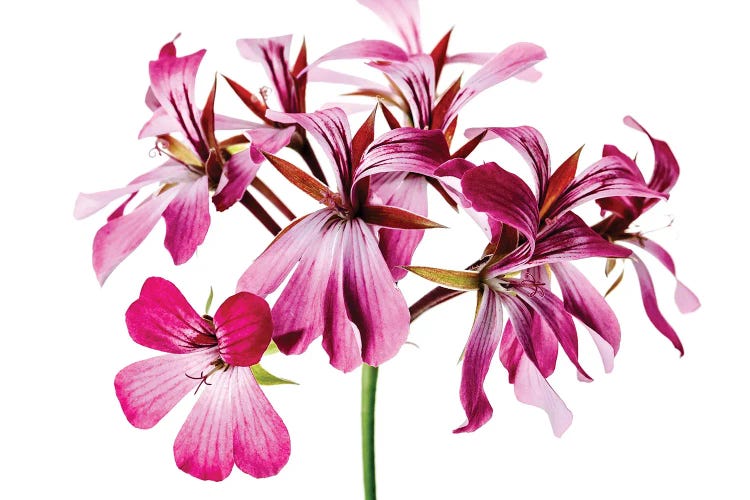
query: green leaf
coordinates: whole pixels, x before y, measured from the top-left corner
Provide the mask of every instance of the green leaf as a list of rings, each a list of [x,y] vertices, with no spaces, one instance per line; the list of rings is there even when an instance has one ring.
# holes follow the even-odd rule
[[[278,377],[270,373],[266,370],[259,364],[251,366],[252,372],[257,382],[261,385],[278,385],[289,384],[298,385],[296,382]]]
[[[280,351],[278,347],[275,343],[275,342],[271,341],[269,345],[264,354],[265,355],[270,355],[279,353]]]

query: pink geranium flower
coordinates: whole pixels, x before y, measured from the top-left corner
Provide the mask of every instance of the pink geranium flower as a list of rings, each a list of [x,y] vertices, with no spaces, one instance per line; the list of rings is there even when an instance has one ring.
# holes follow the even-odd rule
[[[659,199],[628,196],[602,198],[597,202],[603,210],[611,213],[592,228],[610,241],[624,243],[640,248],[651,254],[675,277],[676,283],[674,298],[679,310],[683,313],[691,312],[700,307],[700,302],[696,295],[676,277],[675,263],[669,253],[661,246],[632,227],[633,223],[657,203]],[[649,138],[654,151],[655,161],[654,167],[648,186],[655,191],[666,194],[670,192],[679,177],[679,166],[675,157],[667,143],[654,138],[637,122],[629,116],[624,120],[627,125],[646,134]],[[680,340],[673,328],[666,320],[658,307],[652,279],[648,270],[641,258],[634,254],[629,256],[638,276],[644,308],[651,322],[663,335],[669,339],[677,350],[684,355],[684,349]],[[635,162],[613,146],[605,146],[603,154],[617,156],[631,169],[634,174],[642,177],[640,170]]]
[[[93,214],[118,198],[128,197],[109,217],[107,222],[95,235],[93,247],[93,265],[99,282],[103,284],[112,271],[145,239],[162,216],[166,223],[165,246],[170,253],[175,264],[182,264],[189,260],[204,240],[210,224],[209,205],[209,191],[217,187],[223,167],[222,145],[217,143],[214,133],[215,129],[246,128],[250,123],[214,114],[213,105],[215,85],[202,111],[195,103],[194,90],[196,75],[205,50],[183,57],[177,57],[174,43],[170,42],[163,47],[157,60],[149,62],[149,71],[151,83],[146,100],[154,115],[143,127],[139,137],[157,136],[157,151],[170,157],[165,164],[133,180],[126,187],[95,193],[78,195],[74,212],[75,218],[83,218]],[[138,192],[152,184],[159,184],[159,188],[130,212],[125,211]],[[184,138],[184,142],[173,137],[172,132],[179,132]],[[242,160],[239,155],[229,160],[229,164]]]
[[[377,227],[392,227],[401,230],[421,229],[438,225],[408,211],[379,204],[370,199],[368,192],[369,176],[378,173],[397,171],[431,172],[448,157],[447,146],[441,132],[403,128],[392,131],[373,141],[374,112],[353,138],[346,116],[342,109],[332,108],[309,114],[268,113],[273,120],[299,124],[319,142],[334,168],[338,192],[333,192],[326,186],[285,161],[269,155],[269,159],[286,177],[326,207],[298,219],[283,231],[246,271],[239,281],[238,289],[265,296],[277,289],[288,274],[292,276],[272,309],[274,324],[274,340],[283,353],[292,354],[303,353],[314,339],[322,335],[324,347],[333,366],[344,371],[353,370],[363,362],[376,366],[393,357],[406,339],[409,327],[409,312],[403,296],[395,285],[378,245]]]
[[[188,393],[202,391],[174,443],[174,454],[177,467],[199,479],[219,481],[227,477],[235,464],[240,470],[256,477],[276,475],[289,459],[290,441],[286,427],[263,393],[250,368],[259,362],[271,339],[272,325],[269,307],[263,299],[249,293],[241,292],[227,299],[218,309],[214,317],[200,317],[172,283],[161,278],[150,278],[145,281],[139,298],[131,305],[126,314],[128,330],[133,340],[143,345],[169,354],[134,363],[121,370],[115,378],[115,390],[125,415],[131,424],[139,428],[152,428]]]

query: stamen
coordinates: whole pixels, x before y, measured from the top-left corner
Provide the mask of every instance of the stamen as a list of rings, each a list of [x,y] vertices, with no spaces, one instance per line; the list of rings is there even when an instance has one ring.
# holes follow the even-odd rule
[[[221,358],[218,358],[210,364],[214,367],[209,372],[205,374],[202,370],[199,376],[192,376],[186,373],[185,372],[185,376],[193,380],[200,380],[200,382],[194,391],[194,395],[196,395],[201,386],[204,384],[207,386],[212,385],[208,380],[209,377],[215,373],[220,370],[228,371],[229,365],[224,362]]]
[[[526,271],[524,274],[524,278],[520,282],[521,286],[534,289],[533,290],[529,297],[535,297],[538,293],[541,298],[544,298],[545,291],[544,287],[545,283],[536,281],[533,276],[530,272]]]
[[[267,102],[268,98],[272,91],[271,87],[265,86],[264,86],[259,89],[259,93],[262,99],[265,106],[268,107],[268,103]]]

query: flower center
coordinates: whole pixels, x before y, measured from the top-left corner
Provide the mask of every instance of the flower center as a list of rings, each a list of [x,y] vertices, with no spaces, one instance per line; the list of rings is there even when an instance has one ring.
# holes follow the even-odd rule
[[[537,295],[544,298],[546,282],[537,281],[529,271],[525,271],[520,277],[512,277],[512,275],[504,275],[490,279],[486,282],[492,289],[500,293],[514,294],[516,290],[523,289],[530,290],[529,297],[533,297]]]
[[[207,385],[212,385],[208,380],[209,377],[215,373],[222,370],[225,371],[229,368],[229,365],[220,358],[218,358],[209,365],[213,367],[205,374],[202,370],[199,376],[193,376],[186,373],[185,375],[189,378],[195,380],[201,380],[195,390],[194,394],[197,394],[198,391],[203,384]]]

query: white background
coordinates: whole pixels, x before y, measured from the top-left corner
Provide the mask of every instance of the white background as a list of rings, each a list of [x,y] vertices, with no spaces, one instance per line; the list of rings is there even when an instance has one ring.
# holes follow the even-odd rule
[[[663,310],[686,344],[683,359],[646,320],[631,267],[611,300],[623,326],[623,342],[613,373],[604,374],[588,340],[582,337],[583,360],[596,382],[582,385],[562,357],[552,382],[575,415],[572,426],[560,440],[553,436],[544,412],[518,403],[497,360],[486,383],[496,416],[473,435],[450,434],[464,419],[458,398],[459,356],[472,319],[473,298],[468,295],[429,313],[413,325],[410,345],[382,368],[377,417],[379,494],[382,499],[429,498],[747,498],[748,454],[746,360],[748,354],[746,232],[748,106],[747,31],[736,2],[623,2],[463,2],[423,2],[423,37],[427,49],[454,24],[453,51],[494,51],[521,39],[545,46],[549,58],[538,66],[545,76],[537,84],[509,81],[475,99],[462,114],[462,125],[534,125],[544,133],[557,164],[585,142],[584,165],[593,162],[605,141],[617,144],[649,165],[651,148],[643,136],[622,125],[622,116],[632,114],[656,136],[670,142],[683,173],[667,207],[642,223],[646,229],[662,227],[673,214],[676,223],[652,236],[671,251],[682,279],[698,293],[704,306],[690,316],[681,316],[671,300],[672,280],[650,260]],[[113,392],[112,378],[121,367],[153,354],[129,340],[123,314],[148,275],[171,278],[198,308],[213,284],[218,304],[232,292],[237,277],[270,239],[261,226],[239,207],[214,217],[206,242],[192,261],[175,269],[163,247],[163,223],[100,289],[90,265],[91,242],[106,213],[76,223],[71,214],[77,192],[117,188],[155,164],[147,155],[152,143],[135,139],[149,112],[143,104],[148,62],[179,31],[179,54],[208,48],[199,76],[197,98],[203,102],[214,71],[225,72],[254,89],[266,83],[264,75],[235,52],[234,39],[305,33],[312,58],[337,45],[364,37],[397,40],[376,18],[353,1],[171,2],[136,8],[127,3],[42,2],[5,7],[1,22],[3,123],[2,274],[4,325],[0,462],[0,497],[45,498],[74,495],[84,498],[302,498],[351,499],[361,497],[358,372],[343,376],[328,365],[318,343],[303,356],[270,359],[267,367],[301,383],[265,391],[291,430],[293,451],[290,462],[277,477],[258,481],[236,470],[222,484],[202,483],[175,468],[171,444],[192,403],[187,400],[151,431],[137,430],[126,423]],[[482,250],[482,237],[469,221],[440,207],[431,216],[453,228],[428,235],[414,262],[426,265],[462,268]],[[498,144],[483,148],[475,161],[495,160],[520,169],[519,159]],[[402,283],[409,303],[429,287],[411,276]],[[218,109],[242,114],[226,86]],[[324,85],[308,90],[322,102],[337,99]],[[600,262],[588,268],[598,286],[607,287]],[[301,213],[313,207],[306,202],[294,206]]]

